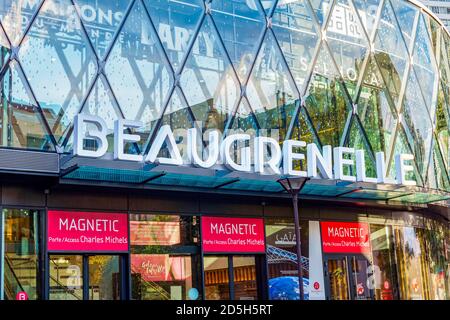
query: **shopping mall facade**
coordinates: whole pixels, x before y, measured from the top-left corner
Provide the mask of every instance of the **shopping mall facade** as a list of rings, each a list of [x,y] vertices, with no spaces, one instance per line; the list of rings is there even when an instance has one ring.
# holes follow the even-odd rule
[[[0,100],[0,299],[94,300],[99,299],[176,300],[211,299],[299,299],[299,269],[306,300],[342,299],[450,299],[450,208],[450,34],[430,11],[416,1],[387,0],[0,0]],[[292,198],[277,180],[284,178],[310,177],[299,194],[301,260],[297,255]]]

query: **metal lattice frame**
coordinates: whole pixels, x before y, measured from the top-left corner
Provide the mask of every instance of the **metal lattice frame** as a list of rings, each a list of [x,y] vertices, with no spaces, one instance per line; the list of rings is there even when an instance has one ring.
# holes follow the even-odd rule
[[[437,44],[433,45],[426,17],[431,15],[427,9],[413,2],[416,11],[410,42],[407,42],[395,13],[395,9],[390,0],[380,0],[378,5],[372,32],[369,35],[363,24],[358,9],[353,0],[347,0],[358,27],[363,33],[362,37],[368,45],[356,84],[354,96],[350,96],[343,77],[327,42],[327,32],[336,4],[336,0],[331,2],[322,23],[320,23],[310,0],[301,1],[318,36],[311,59],[308,65],[303,85],[299,87],[290,68],[276,34],[272,28],[272,20],[280,1],[274,0],[270,9],[266,10],[259,0],[255,1],[256,7],[266,26],[253,46],[253,59],[246,76],[243,80],[239,77],[215,20],[215,14],[211,7],[211,3],[217,0],[199,0],[204,6],[190,38],[180,65],[176,70],[172,67],[169,57],[159,36],[146,1],[142,0],[130,0],[122,19],[116,28],[113,36],[105,51],[104,58],[99,55],[91,40],[80,12],[75,10],[82,35],[86,41],[86,49],[93,54],[95,60],[96,73],[89,83],[84,97],[77,97],[81,101],[77,113],[83,112],[89,98],[98,81],[103,81],[106,90],[111,93],[111,97],[119,112],[118,116],[124,118],[125,114],[105,70],[108,59],[134,7],[139,3],[144,9],[144,13],[150,24],[150,32],[157,42],[156,47],[162,58],[159,63],[168,70],[171,80],[171,85],[163,102],[160,115],[149,133],[149,137],[142,150],[135,144],[135,152],[148,152],[159,128],[162,124],[164,115],[175,91],[185,105],[192,125],[196,126],[195,115],[182,87],[180,81],[196,41],[206,20],[209,22],[225,56],[223,58],[229,66],[234,79],[240,87],[240,93],[233,106],[224,129],[224,137],[232,127],[241,104],[245,100],[250,109],[250,113],[257,130],[262,128],[255,114],[254,107],[247,97],[247,87],[254,71],[265,40],[269,34],[274,40],[275,50],[279,53],[278,57],[287,71],[285,75],[294,91],[296,97],[295,108],[287,128],[286,138],[291,138],[301,116],[305,119],[314,140],[322,146],[315,124],[305,103],[309,88],[315,75],[314,68],[318,60],[321,50],[325,50],[331,59],[331,63],[341,76],[336,81],[342,90],[348,114],[339,145],[348,145],[352,128],[356,126],[361,140],[368,151],[369,158],[374,162],[376,157],[358,113],[358,107],[355,102],[360,95],[370,58],[375,62],[376,67],[380,70],[379,64],[373,55],[374,51],[373,45],[379,31],[382,9],[387,5],[394,14],[395,29],[400,31],[400,36],[409,55],[406,62],[406,68],[402,76],[399,98],[391,113],[396,122],[386,152],[387,169],[389,172],[394,154],[394,150],[400,134],[404,135],[409,130],[402,121],[402,114],[404,110],[404,100],[410,73],[418,74],[413,66],[413,58],[418,30],[419,19],[425,19],[427,40],[436,52],[430,57],[435,76],[433,94],[435,98],[440,87],[445,85],[440,79],[440,65],[445,62],[441,61],[441,46],[445,46],[442,40],[445,36],[450,37],[441,23],[437,31]],[[40,103],[32,87],[19,57],[19,50],[39,15],[45,3],[52,0],[42,0],[36,8],[17,45],[15,47],[0,20],[0,28],[9,44],[10,54],[0,71],[0,78],[4,77],[13,61],[17,62],[18,71],[37,111],[41,122],[48,134],[50,141],[58,152],[62,152],[67,146],[74,127],[72,123],[63,134],[62,142],[58,143],[53,135]],[[434,165],[433,149],[436,144],[439,165],[443,164],[450,165],[443,156],[443,147],[439,142],[435,128],[436,111],[430,120],[433,128],[428,154],[424,155],[428,166]],[[72,87],[66,101],[76,93],[76,78],[81,76],[73,74],[68,60],[61,48],[57,52]],[[422,186],[429,182],[428,167],[424,168],[424,176],[414,161],[417,182]],[[143,94],[147,93],[145,100],[150,100],[149,87],[142,80],[138,82]],[[133,70],[135,77],[142,77],[140,69],[136,65]],[[406,139],[406,146],[411,153],[414,148],[410,143],[410,139]],[[67,0],[77,9],[77,0]],[[393,101],[388,91],[389,107],[393,106]],[[419,95],[426,101],[421,85]],[[54,127],[58,127],[62,114],[55,123]],[[444,111],[448,116],[450,111],[448,105]],[[442,170],[446,172],[444,179],[448,181],[448,170]],[[137,113],[142,114],[145,102]],[[62,113],[66,107],[61,106]]]

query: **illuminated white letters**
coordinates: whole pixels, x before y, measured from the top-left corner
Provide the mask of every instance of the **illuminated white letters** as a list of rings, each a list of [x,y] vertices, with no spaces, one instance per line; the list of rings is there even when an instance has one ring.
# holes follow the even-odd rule
[[[232,156],[230,153],[231,146],[233,146],[235,142],[240,141],[250,141],[250,135],[246,134],[234,134],[228,136],[222,141],[221,148],[221,159],[223,164],[228,168],[232,170],[240,171],[245,172],[250,172],[251,170],[250,147],[244,147],[240,149],[241,155],[241,164],[237,164],[232,158]]]
[[[316,144],[308,144],[307,148],[308,166],[307,170],[308,172],[308,177],[317,178],[317,166],[319,169],[321,174],[324,179],[333,179],[332,170],[332,150],[331,146],[327,145],[328,146],[323,146],[323,157]]]
[[[254,144],[254,151],[255,171],[264,175],[266,166],[270,169],[269,174],[280,174],[279,166],[282,158],[281,153],[281,149],[278,143],[275,139],[268,137],[256,137]],[[266,145],[270,145],[271,155],[269,160],[265,161],[266,149],[267,151]]]
[[[286,140],[283,144],[283,173],[286,175],[291,175],[295,176],[306,177],[306,171],[296,170],[293,168],[294,160],[304,160],[305,158],[304,154],[292,151],[294,147],[305,147],[306,145],[305,141]]]
[[[377,178],[373,178],[369,177],[366,176],[366,170],[364,154],[363,150],[357,150],[355,151],[356,161],[356,176],[357,174],[356,180],[359,182],[368,182],[375,183],[377,182]]]
[[[75,116],[74,123],[74,145],[73,149],[74,155],[97,158],[102,157],[106,152],[108,148],[108,143],[106,138],[107,134],[107,126],[105,122],[102,118],[85,114],[79,114]],[[88,150],[84,148],[84,140],[88,140],[88,139],[96,141],[98,145],[96,150]],[[84,124],[88,124],[94,125],[97,129],[88,128],[84,134]]]
[[[160,129],[154,141],[146,158],[146,161],[153,163],[157,162],[161,164],[182,165],[183,161],[179,150],[176,144],[174,136],[172,131],[169,125],[163,125]],[[158,155],[165,141],[171,158],[162,157],[158,157]]]
[[[352,148],[340,147],[335,147],[333,153],[334,151],[334,178],[338,180],[344,180],[354,182],[356,181],[356,177],[344,174],[344,165],[350,166],[354,165],[354,161],[350,159],[346,159],[342,156],[345,154],[354,154],[354,149]]]
[[[397,178],[397,184],[409,186],[415,186],[416,182],[412,180],[407,180],[406,177],[406,172],[410,171],[414,171],[413,166],[405,164],[405,161],[412,160],[414,159],[413,155],[409,154],[399,154],[395,156],[395,162]]]
[[[115,121],[114,126],[115,133],[114,140],[115,143],[114,148],[114,159],[123,160],[136,161],[140,162],[144,159],[142,155],[128,154],[124,153],[124,147],[125,141],[132,142],[140,142],[140,136],[133,134],[125,134],[124,131],[125,128],[138,128],[143,126],[143,123],[139,121],[135,121],[119,119]]]
[[[187,139],[187,157],[189,162],[196,166],[204,168],[209,168],[216,164],[218,160],[219,156],[219,132],[215,130],[211,130],[209,133],[209,154],[206,160],[202,160],[204,159],[198,155],[197,146],[197,141],[198,131],[195,127],[188,130]],[[201,139],[199,139],[202,145]],[[200,153],[203,154],[203,152]]]
[[[251,172],[262,174],[296,176],[315,178],[343,180],[353,182],[365,182],[414,186],[417,182],[406,179],[407,172],[411,172],[415,168],[406,162],[414,160],[414,156],[409,154],[400,154],[395,156],[395,162],[396,180],[387,177],[385,160],[383,151],[376,153],[376,177],[366,177],[366,161],[364,151],[346,147],[339,147],[323,146],[322,153],[314,142],[307,145],[305,141],[285,140],[281,149],[278,141],[274,138],[263,136],[256,137],[252,143],[252,135],[246,133],[230,134],[220,142],[220,132],[216,130],[210,130],[207,137],[208,143],[207,148],[203,144],[203,136],[198,129],[192,128],[181,131],[184,143],[177,145],[174,135],[169,125],[164,125],[159,129],[147,155],[127,154],[125,148],[126,142],[135,143],[140,141],[140,136],[136,134],[125,133],[127,129],[136,129],[144,125],[138,121],[119,119],[114,122],[114,159],[130,161],[175,165],[192,165],[200,168],[221,170],[225,167],[232,171]],[[74,143],[73,154],[79,156],[97,158],[103,157],[106,153],[108,148],[107,133],[107,126],[104,120],[96,116],[80,114],[75,117],[74,130]],[[306,160],[306,171],[295,169],[295,162]],[[167,148],[169,157],[159,156],[164,144]],[[88,148],[84,146],[86,140],[96,142]],[[345,174],[344,166],[351,167],[350,173]],[[180,150],[182,150],[187,163],[183,163]],[[299,150],[306,147],[306,155]],[[253,155],[251,149],[252,144],[254,148]]]

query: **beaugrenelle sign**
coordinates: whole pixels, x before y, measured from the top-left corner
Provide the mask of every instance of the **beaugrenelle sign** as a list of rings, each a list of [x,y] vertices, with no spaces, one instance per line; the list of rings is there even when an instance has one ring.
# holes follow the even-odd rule
[[[202,245],[204,253],[265,253],[264,219],[252,218],[238,218],[206,217],[201,217],[202,241]]]
[[[353,253],[357,254],[366,253],[370,253],[370,237],[369,226],[367,223],[351,222],[321,222],[322,245],[324,253]]]
[[[228,135],[220,141],[218,130],[210,130],[208,134],[209,145],[207,150],[203,148],[198,130],[193,128],[187,130],[187,164],[183,159],[170,126],[166,125],[160,127],[147,155],[125,153],[124,147],[126,143],[140,142],[140,135],[126,133],[126,129],[135,129],[143,126],[143,122],[120,119],[114,122],[114,160],[121,160],[154,163],[173,165],[190,165],[208,169],[220,163],[230,170],[244,172],[255,172],[261,174],[270,174],[341,180],[350,181],[405,185],[411,186],[416,185],[416,181],[406,180],[406,173],[414,170],[412,165],[406,163],[415,157],[410,154],[396,154],[395,159],[396,180],[386,177],[386,166],[383,152],[376,153],[376,165],[377,177],[366,177],[364,150],[355,150],[355,148],[323,146],[323,152],[313,143],[307,144],[303,141],[293,140],[285,140],[281,148],[278,141],[272,138],[262,136],[253,138],[253,158],[250,147],[246,146],[240,148],[240,161],[235,161],[232,151],[236,145],[249,143],[252,138],[249,134],[241,133]],[[73,151],[74,155],[86,157],[99,158],[105,155],[108,148],[107,133],[107,126],[104,120],[99,117],[85,114],[79,114],[75,117],[74,130],[74,144]],[[307,171],[298,170],[294,169],[295,161],[305,160],[305,154],[297,150],[306,147]],[[95,140],[98,146],[96,150],[88,150],[83,147],[86,139]],[[350,166],[356,166],[356,176],[345,174],[344,168]],[[171,157],[164,157],[158,156],[165,143]],[[90,129],[83,130],[88,124]],[[270,156],[267,149],[271,150]]]
[[[47,245],[48,251],[72,251],[95,252],[121,251],[124,252],[128,251],[128,221],[127,214],[90,212],[49,211],[48,212]]]

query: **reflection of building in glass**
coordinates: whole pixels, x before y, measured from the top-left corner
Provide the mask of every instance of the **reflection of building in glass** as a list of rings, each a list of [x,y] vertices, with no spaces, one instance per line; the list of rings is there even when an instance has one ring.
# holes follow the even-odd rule
[[[448,1],[424,1],[442,22],[417,1],[395,0],[279,0],[0,0],[0,186],[5,248],[3,253],[5,284],[0,293],[9,300],[24,289],[30,298],[69,299],[109,298],[114,299],[188,299],[190,290],[198,289],[200,298],[257,298],[269,286],[277,298],[297,299],[299,287],[290,208],[275,178],[224,170],[220,163],[205,171],[187,165],[158,168],[158,164],[134,163],[114,160],[114,122],[120,118],[140,122],[139,126],[128,131],[140,135],[140,141],[126,143],[123,150],[132,155],[146,155],[161,126],[170,125],[183,158],[187,158],[187,130],[196,127],[202,133],[197,144],[208,152],[210,131],[218,130],[221,139],[234,133],[272,137],[282,145],[288,138],[316,144],[321,153],[326,145],[364,150],[367,177],[377,176],[377,153],[385,160],[387,178],[395,178],[395,155],[402,153],[414,155],[408,179],[417,181],[417,189],[397,186],[353,184],[315,179],[300,196],[309,200],[301,238],[305,293],[326,298],[352,298],[352,287],[362,291],[356,298],[368,297],[368,290],[360,282],[373,278],[372,299],[445,299],[448,295],[448,252],[444,250],[448,232],[448,193],[450,189],[450,34],[444,26],[450,21]],[[45,241],[45,207],[78,211],[114,211],[129,214],[129,252],[124,255],[113,253],[107,257],[78,252],[46,252]],[[256,216],[265,219],[267,250],[263,255],[202,255],[201,215]],[[370,259],[339,258],[322,255],[314,258],[309,245],[307,220],[369,220],[372,244]],[[107,123],[108,154],[97,167],[72,159],[75,115],[80,114],[96,115]],[[39,161],[39,156],[55,156],[58,169],[37,174],[34,170],[39,165],[51,165],[47,159]],[[239,163],[245,142],[232,145],[233,159]],[[98,140],[84,139],[85,149],[98,149]],[[122,271],[130,278],[126,290],[120,290]],[[405,211],[421,222],[394,216]],[[34,277],[45,268],[46,284]],[[329,262],[324,269],[313,264],[320,258]],[[305,170],[306,161],[298,160],[294,169]],[[317,269],[329,274],[313,280]],[[164,144],[159,156],[169,155],[169,148]],[[357,166],[347,166],[345,172],[354,175]],[[437,212],[444,217],[442,223],[431,217]],[[254,141],[247,143],[254,159]],[[18,151],[9,158],[1,154]],[[85,131],[96,129],[87,124]]]
[[[429,8],[443,23],[447,28],[450,26],[450,5],[449,1],[443,0],[421,0],[421,2]]]

